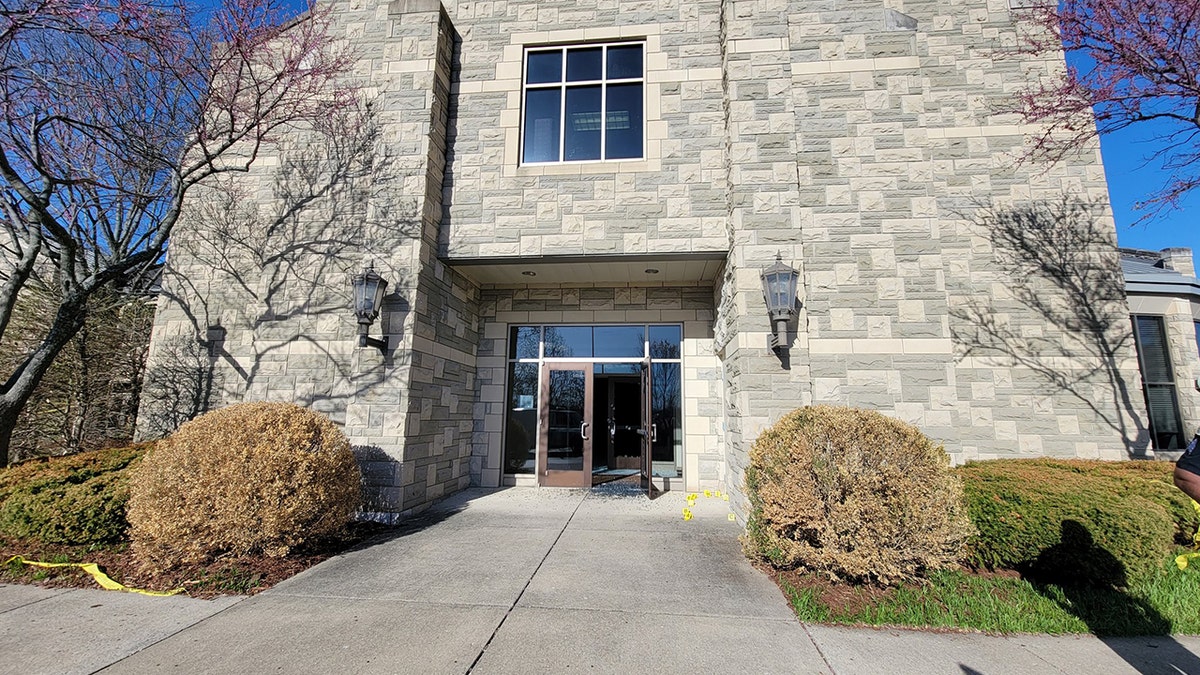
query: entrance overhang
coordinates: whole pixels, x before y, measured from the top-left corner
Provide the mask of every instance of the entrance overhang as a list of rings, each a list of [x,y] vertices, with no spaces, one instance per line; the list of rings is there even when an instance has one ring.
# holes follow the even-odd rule
[[[601,284],[634,284],[641,283],[674,284],[713,283],[718,279],[724,266],[727,254],[721,251],[677,254],[566,255],[562,256],[483,258],[444,258],[443,262],[480,285],[501,287],[540,284],[561,284],[578,283]]]

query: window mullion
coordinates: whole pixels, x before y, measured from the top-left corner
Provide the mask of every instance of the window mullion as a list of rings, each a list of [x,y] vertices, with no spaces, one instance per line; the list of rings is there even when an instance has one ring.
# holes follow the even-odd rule
[[[559,149],[558,162],[566,161],[565,154],[565,136],[567,120],[565,112],[566,105],[567,89],[565,82],[560,85],[560,130]]]
[[[607,111],[607,83],[608,75],[607,70],[609,45],[604,45],[601,54],[601,83],[600,138],[600,160],[607,160],[606,143]]]
[[[638,85],[640,89],[642,101],[640,138],[641,140],[641,155],[645,158],[648,154],[648,150],[649,138],[648,140],[647,112],[649,108],[648,103],[648,89],[646,85],[646,76],[648,65],[648,56],[643,46],[642,53],[641,70]],[[680,354],[682,357],[682,342],[680,348]]]

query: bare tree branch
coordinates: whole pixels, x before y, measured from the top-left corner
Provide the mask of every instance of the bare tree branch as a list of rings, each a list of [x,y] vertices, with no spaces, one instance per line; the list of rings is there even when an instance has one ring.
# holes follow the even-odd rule
[[[346,82],[353,57],[329,35],[327,11],[312,10],[298,17],[294,6],[282,0],[226,0],[215,6],[190,0],[146,3],[129,0],[5,0],[0,6],[0,227],[6,235],[0,250],[0,268],[12,269],[0,278],[0,340],[4,339],[14,306],[31,279],[40,274],[54,280],[56,307],[38,344],[0,376],[0,461],[5,460],[8,441],[18,414],[57,355],[86,324],[85,318],[98,294],[142,287],[157,275],[165,250],[192,191],[219,174],[247,171],[263,149],[294,129],[320,130],[325,121],[356,105],[357,90]]]
[[[1077,55],[1083,69],[1071,68],[1023,92],[1016,110],[1025,121],[1042,127],[1025,156],[1058,162],[1091,148],[1098,136],[1156,122],[1155,155],[1173,175],[1138,207],[1146,210],[1145,220],[1178,207],[1182,197],[1200,184],[1200,147],[1195,140],[1200,124],[1200,4],[1191,0],[1064,0],[1043,6],[1027,14],[1029,32],[1022,43],[1008,51],[1022,57],[1057,58],[1062,49]]]

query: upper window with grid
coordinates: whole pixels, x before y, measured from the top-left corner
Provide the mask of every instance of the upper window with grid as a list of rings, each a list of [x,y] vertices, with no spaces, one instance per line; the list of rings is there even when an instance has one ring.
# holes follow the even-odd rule
[[[571,47],[526,49],[522,159],[522,164],[625,159],[640,159],[644,157],[644,43],[616,43]]]

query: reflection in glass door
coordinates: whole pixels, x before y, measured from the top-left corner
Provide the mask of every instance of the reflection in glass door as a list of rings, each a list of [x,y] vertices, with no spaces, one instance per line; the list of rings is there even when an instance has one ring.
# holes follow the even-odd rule
[[[640,474],[655,481],[657,489],[671,489],[683,475],[682,328],[679,324],[605,324],[596,325],[510,325],[507,348],[507,380],[502,460],[504,474],[514,479],[520,474],[537,475],[539,484],[587,485],[583,475],[590,469],[593,485],[621,480]],[[555,402],[547,400],[553,388]]]
[[[662,478],[673,478],[682,476],[682,461],[683,453],[681,364],[677,362],[653,362],[650,367],[648,391],[646,397],[652,441],[650,464],[652,476]]]
[[[591,363],[545,363],[543,367],[539,417],[541,421],[538,458],[539,477],[542,485],[556,487],[591,487],[592,445],[593,367]]]

